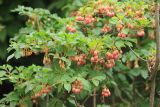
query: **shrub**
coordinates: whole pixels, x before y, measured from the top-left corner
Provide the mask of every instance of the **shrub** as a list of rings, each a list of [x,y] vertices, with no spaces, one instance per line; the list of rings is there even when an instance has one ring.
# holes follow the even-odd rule
[[[153,28],[156,26],[153,18],[153,6],[149,1],[129,0],[125,1],[111,0],[100,0],[96,1],[90,1],[79,9],[73,16],[65,18],[61,18],[54,14],[52,14],[48,11],[43,9],[34,9],[27,7],[20,6],[13,12],[19,12],[19,14],[28,16],[25,27],[20,29],[20,30],[15,38],[11,39],[8,51],[13,53],[6,59],[9,60],[14,57],[17,59],[21,57],[28,57],[32,55],[42,54],[44,55],[43,62],[44,66],[33,65],[26,67],[23,66],[19,67],[12,67],[8,65],[1,66],[1,75],[0,73],[1,80],[7,80],[14,84],[14,90],[8,94],[1,101],[2,106],[6,105],[24,107],[31,107],[34,105],[43,107],[80,106],[84,106],[87,99],[93,96],[94,101],[93,106],[96,107],[96,98],[102,100],[97,103],[106,103],[105,99],[109,99],[108,104],[119,106],[131,106],[132,104],[139,105],[140,103],[144,106],[141,102],[145,102],[149,101],[145,97],[148,90],[144,81],[148,78],[149,73],[147,67],[152,68],[154,62],[156,49],[155,48],[154,36]]]

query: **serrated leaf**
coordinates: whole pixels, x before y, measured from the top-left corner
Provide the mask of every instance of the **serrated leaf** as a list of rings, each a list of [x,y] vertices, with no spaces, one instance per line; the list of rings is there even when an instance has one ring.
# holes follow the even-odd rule
[[[133,44],[130,42],[126,41],[125,44],[126,45],[132,47],[133,47]]]
[[[124,39],[127,41],[131,41],[129,42],[137,43],[137,39],[133,38],[130,38],[128,37]]]
[[[120,48],[125,47],[125,45],[124,41],[116,41],[115,43],[116,47],[120,49]]]
[[[116,17],[112,17],[109,21],[110,24],[115,24],[115,26],[118,22],[120,20]]]
[[[94,79],[92,81],[95,86],[97,87],[99,85],[99,81]]]

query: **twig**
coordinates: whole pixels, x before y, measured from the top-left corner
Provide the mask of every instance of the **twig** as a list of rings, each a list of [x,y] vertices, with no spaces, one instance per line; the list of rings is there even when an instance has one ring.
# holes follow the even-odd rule
[[[94,88],[93,97],[93,107],[96,107],[96,88]]]
[[[101,101],[104,105],[105,103],[105,97],[103,95],[101,98]]]
[[[160,61],[160,33],[159,29],[160,31],[159,20],[159,3],[157,3],[156,6],[155,16],[156,28],[156,51],[157,49],[156,54],[156,60],[154,68],[151,73],[151,86],[150,97],[149,101],[150,99],[150,107],[154,107],[154,103],[155,89],[155,82],[158,69]]]
[[[48,107],[49,97],[48,93],[46,96],[46,107]]]
[[[115,97],[113,95],[112,98],[112,107],[116,107]]]
[[[148,60],[144,59],[141,57],[129,46],[130,50],[133,52],[135,56],[142,60],[146,62],[148,62]]]
[[[132,98],[133,101],[132,106],[135,107],[136,107],[136,89],[135,84],[136,86],[135,82],[136,78],[134,76],[133,83],[132,82],[133,86],[132,84],[133,88],[132,91],[134,92],[132,93],[133,99]]]
[[[91,96],[87,96],[83,102],[82,103],[83,106],[86,102],[90,97]]]
[[[76,107],[79,107],[78,101],[77,101],[75,96],[73,96],[73,98],[76,104]]]

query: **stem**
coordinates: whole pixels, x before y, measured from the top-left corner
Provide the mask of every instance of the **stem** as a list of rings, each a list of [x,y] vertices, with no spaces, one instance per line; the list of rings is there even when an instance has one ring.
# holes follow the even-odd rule
[[[136,95],[135,97],[136,93],[135,90],[136,92],[135,81],[135,77],[133,80],[133,91],[132,89],[133,93],[133,102],[132,106],[135,107],[136,103],[136,99],[135,101]]]
[[[105,99],[103,95],[102,98],[101,102],[104,104],[105,104]]]
[[[76,107],[80,107],[79,106],[78,102],[75,96],[73,98],[76,104]]]
[[[112,98],[112,107],[116,107],[115,97],[113,95]]]
[[[151,82],[151,86],[150,97],[150,107],[154,107],[154,102],[155,90],[155,78],[153,78]]]
[[[93,107],[96,107],[96,88],[94,88],[93,99]]]
[[[154,103],[155,89],[155,82],[156,78],[159,65],[160,61],[160,33],[159,29],[160,31],[159,20],[159,3],[157,3],[156,6],[155,16],[156,28],[156,51],[157,49],[156,54],[156,60],[154,68],[151,73],[151,86],[150,97],[149,101],[150,99],[150,107],[154,107]]]
[[[46,96],[46,107],[48,107],[49,97],[48,93]]]

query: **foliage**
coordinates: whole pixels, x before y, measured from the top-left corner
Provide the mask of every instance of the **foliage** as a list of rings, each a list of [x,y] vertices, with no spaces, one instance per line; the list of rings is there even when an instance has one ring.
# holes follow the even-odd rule
[[[38,0],[16,0],[12,1],[8,0],[0,0],[0,35],[0,59],[2,59],[2,61],[0,63],[5,62],[7,56],[7,52],[6,50],[9,44],[9,38],[12,38],[24,24],[25,20],[26,20],[25,17],[19,17],[13,13],[12,13],[9,11],[15,8],[19,5],[30,6],[34,8],[44,8],[48,9],[52,12],[56,12],[59,15],[63,17],[69,15],[72,11],[77,9],[79,5],[80,6],[86,2],[87,1],[83,0],[73,0],[75,1],[69,0],[64,0],[66,1],[58,0],[52,0],[48,1],[40,0],[36,1]]]
[[[149,75],[147,68],[148,67],[152,68],[154,62],[155,46],[153,33],[154,23],[151,3],[146,0],[142,1],[136,0],[126,0],[122,1],[112,0],[104,0],[96,1],[92,0],[80,8],[75,14],[75,16],[65,18],[61,18],[54,14],[52,14],[47,10],[41,9],[39,8],[35,9],[28,7],[20,6],[12,12],[19,12],[20,15],[28,16],[28,20],[26,22],[26,27],[20,29],[16,37],[11,39],[8,51],[12,53],[7,59],[26,57],[39,54],[44,54],[43,62],[44,66],[45,67],[34,65],[27,67],[16,67],[14,68],[8,65],[2,66],[0,76],[2,84],[4,79],[14,83],[14,90],[0,101],[1,106],[7,105],[32,107],[32,105],[55,107],[77,106],[79,104],[84,107],[85,103],[85,99],[87,96],[91,97],[95,89],[97,94],[102,97],[101,103],[105,103],[105,99],[112,98],[109,103],[112,105],[125,107],[133,105],[140,105],[143,107],[148,101],[146,93],[149,91],[146,81]],[[144,104],[140,103],[144,101]]]

